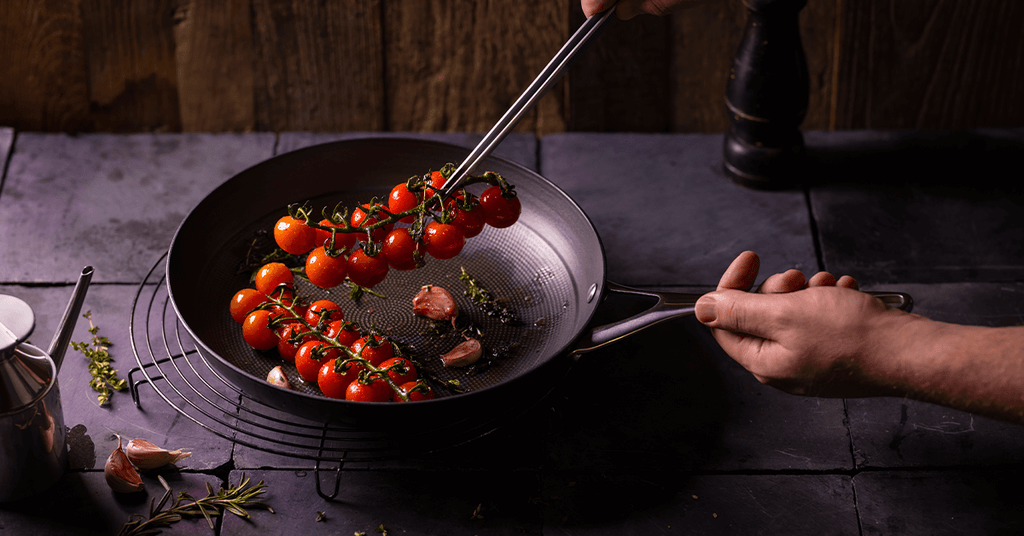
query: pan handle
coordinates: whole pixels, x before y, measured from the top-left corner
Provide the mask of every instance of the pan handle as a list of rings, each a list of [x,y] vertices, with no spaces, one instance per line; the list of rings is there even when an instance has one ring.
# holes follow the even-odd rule
[[[659,292],[637,289],[608,281],[606,285],[606,291],[657,298],[657,302],[647,310],[623,320],[599,326],[582,335],[576,342],[576,346],[570,354],[575,358],[584,353],[598,349],[629,335],[663,321],[685,315],[693,314],[696,302],[703,294]],[[881,300],[888,306],[910,312],[913,306],[913,299],[909,294],[901,292],[869,292],[868,293]]]

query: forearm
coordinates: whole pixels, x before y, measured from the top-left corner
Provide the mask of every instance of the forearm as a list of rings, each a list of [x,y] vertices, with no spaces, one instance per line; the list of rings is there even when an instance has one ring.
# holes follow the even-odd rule
[[[993,328],[950,324],[928,320],[920,317],[908,317],[908,321],[891,333],[889,345],[893,351],[890,362],[880,374],[893,389],[895,394],[1013,422],[1024,424],[1024,326]]]

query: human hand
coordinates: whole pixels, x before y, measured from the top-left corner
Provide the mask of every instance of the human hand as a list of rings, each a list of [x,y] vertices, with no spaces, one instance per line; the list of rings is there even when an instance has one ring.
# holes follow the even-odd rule
[[[876,372],[897,343],[894,334],[902,320],[911,315],[889,308],[871,295],[859,292],[857,282],[848,276],[837,279],[827,272],[821,272],[808,279],[796,269],[768,277],[755,292],[750,292],[759,270],[759,260],[756,254],[748,251],[739,255],[724,273],[717,290],[701,297],[696,304],[696,315],[699,321],[712,328],[714,336],[724,350],[762,382],[794,394],[834,397],[853,397],[891,394],[892,388],[884,382]]]
[[[610,8],[612,4],[616,4],[616,16],[624,21],[642,14],[650,14],[658,16],[668,15],[675,8],[681,5],[695,5],[705,0],[620,0],[616,3],[612,0],[580,0],[586,18]]]

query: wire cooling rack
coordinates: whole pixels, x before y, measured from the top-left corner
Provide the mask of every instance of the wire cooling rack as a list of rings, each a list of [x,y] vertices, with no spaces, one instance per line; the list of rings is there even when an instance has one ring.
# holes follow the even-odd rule
[[[526,405],[510,406],[484,419],[439,426],[433,429],[405,434],[362,429],[341,423],[307,421],[264,404],[248,395],[217,372],[206,355],[190,336],[176,315],[168,297],[163,269],[166,253],[152,267],[138,288],[132,304],[129,329],[131,345],[138,365],[128,373],[131,397],[138,408],[142,407],[141,387],[148,385],[157,396],[183,416],[209,432],[240,445],[282,456],[315,461],[317,493],[327,499],[333,499],[338,492],[342,470],[346,462],[364,462],[393,459],[450,448],[487,435],[532,407],[539,399]],[[321,484],[321,471],[335,471],[334,492],[325,492]]]

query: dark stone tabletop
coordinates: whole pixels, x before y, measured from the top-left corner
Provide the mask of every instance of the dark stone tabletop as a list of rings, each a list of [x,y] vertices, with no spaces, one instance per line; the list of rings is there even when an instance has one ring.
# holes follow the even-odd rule
[[[135,356],[176,354],[160,346],[161,328],[175,332],[174,312],[162,308],[161,260],[180,221],[215,187],[250,166],[279,154],[328,141],[386,134],[37,134],[0,130],[0,293],[21,297],[37,314],[33,343],[43,347],[52,335],[82,267],[96,267],[84,307],[110,346],[119,375],[138,381],[138,406],[127,389],[101,407],[89,387],[86,358],[70,350],[59,376],[71,467],[56,485],[39,496],[0,504],[0,531],[12,534],[112,534],[164,493],[154,474],[144,474],[145,493],[125,496],[109,490],[102,469],[118,438],[142,438],[168,448],[187,447],[193,454],[162,474],[174,490],[198,497],[242,478],[265,482],[272,513],[254,508],[249,519],[228,515],[211,531],[203,519],[183,521],[166,532],[206,534],[697,534],[1009,534],[1023,532],[1024,428],[929,404],[893,398],[844,400],[794,397],[760,384],[727,356],[692,316],[672,319],[581,357],[548,396],[458,444],[394,453],[389,449],[337,463],[315,461],[317,424],[279,413],[283,431],[248,432],[244,411],[206,416],[189,408],[194,392],[174,393],[158,377],[148,384]],[[538,139],[521,133],[510,136],[495,153],[537,171],[565,191],[589,216],[603,241],[609,281],[640,288],[692,292],[709,290],[737,253],[750,248],[762,256],[762,276],[792,268],[854,275],[866,289],[904,290],[914,295],[916,313],[949,322],[1002,326],[1024,323],[1024,189],[1016,177],[1005,177],[1024,153],[1024,128],[962,132],[807,132],[811,177],[805,188],[768,192],[737,187],[721,173],[721,136],[677,134],[557,134]],[[599,315],[620,318],[646,306],[635,298],[612,296]],[[472,147],[476,134],[402,134]],[[288,427],[306,425],[314,438],[283,449],[273,440],[294,441]],[[88,340],[88,321],[79,318],[73,341]],[[222,384],[213,389],[234,403],[238,395]]]

